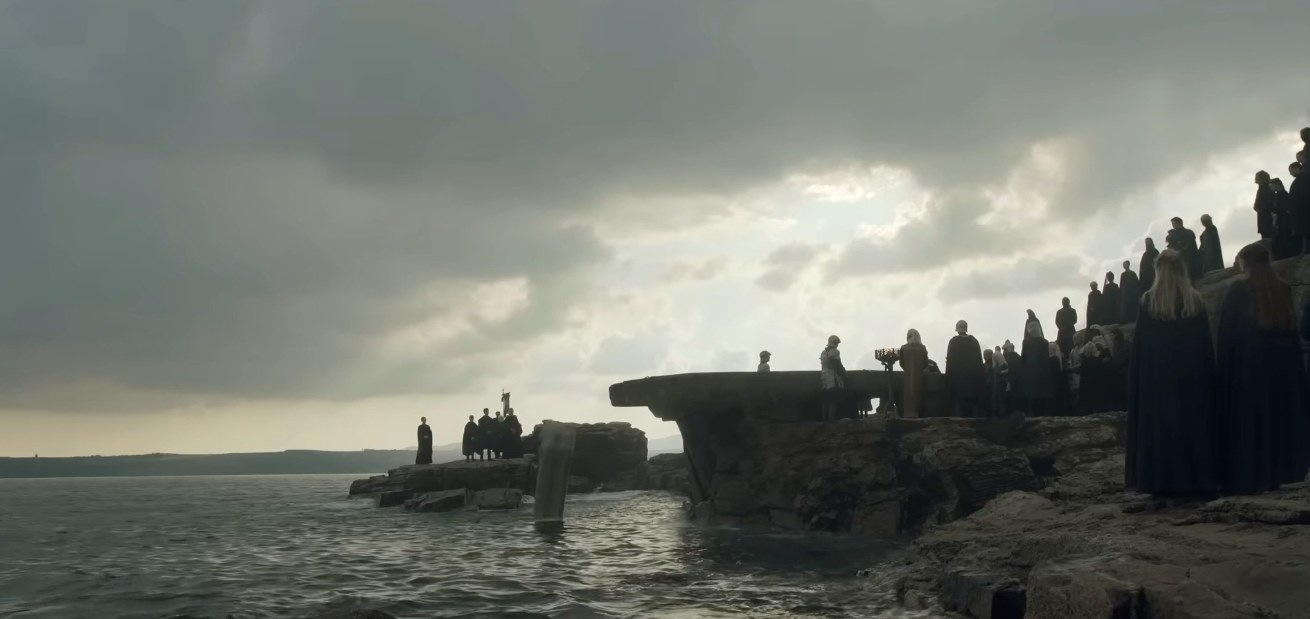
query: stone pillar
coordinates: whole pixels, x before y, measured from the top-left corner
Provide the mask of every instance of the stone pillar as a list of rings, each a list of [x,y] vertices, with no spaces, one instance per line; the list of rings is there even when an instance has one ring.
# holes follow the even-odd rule
[[[540,529],[562,528],[565,497],[567,491],[576,436],[576,428],[559,423],[547,422],[541,432],[541,442],[538,448],[538,473],[534,499],[534,513],[536,526]]]
[[[927,362],[927,354],[926,347],[921,344],[905,344],[900,351],[903,381],[902,382],[902,407],[898,412],[901,417],[912,418],[922,417],[925,398],[924,387],[924,372]]]

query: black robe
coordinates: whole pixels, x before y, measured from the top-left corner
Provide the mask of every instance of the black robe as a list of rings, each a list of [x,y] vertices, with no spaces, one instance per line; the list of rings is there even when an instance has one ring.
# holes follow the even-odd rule
[[[1308,341],[1310,341],[1310,300],[1307,300],[1303,305],[1300,318],[1299,330],[1301,339]]]
[[[1160,250],[1152,248],[1144,251],[1139,264],[1140,284],[1140,289],[1143,294],[1152,288],[1155,278],[1155,261],[1158,257]]]
[[[1120,290],[1121,298],[1119,315],[1121,324],[1131,324],[1135,322],[1142,292],[1137,274],[1130,270],[1125,270],[1120,277]]]
[[[1253,207],[1257,215],[1257,231],[1262,239],[1272,237],[1275,233],[1274,221],[1275,203],[1274,193],[1271,187],[1267,185],[1259,185]]]
[[[1057,329],[1057,345],[1060,349],[1063,355],[1067,358],[1072,347],[1072,341],[1073,337],[1076,332],[1077,314],[1076,310],[1071,307],[1063,307],[1057,311],[1055,321]]]
[[[1293,256],[1299,253],[1300,249],[1296,235],[1294,218],[1291,208],[1291,199],[1286,191],[1274,191],[1274,235],[1272,251],[1274,259],[1278,260]]]
[[[1104,285],[1102,292],[1101,305],[1100,309],[1098,313],[1102,322],[1098,323],[1107,326],[1120,324],[1121,306],[1122,303],[1120,289],[1117,284],[1111,282]]]
[[[1087,305],[1085,317],[1086,317],[1086,327],[1089,328],[1094,325],[1102,324],[1100,313],[1102,305],[1102,293],[1098,290],[1091,290],[1088,295]]]
[[[1194,280],[1200,277],[1202,267],[1195,234],[1189,228],[1170,229],[1166,236],[1166,246],[1180,253],[1184,263],[1187,267],[1190,278]]]
[[[1049,406],[1049,400],[1053,397],[1049,342],[1045,338],[1029,336],[1023,340],[1022,351],[1022,360],[1024,371],[1024,394],[1028,399],[1040,401],[1037,405],[1044,408]],[[1043,411],[1037,411],[1029,410],[1030,415]]]
[[[480,433],[478,425],[473,421],[468,421],[464,427],[461,446],[463,455],[468,456],[474,455],[480,450],[479,441],[479,435]]]
[[[1291,215],[1293,237],[1310,237],[1310,180],[1307,180],[1307,176],[1310,172],[1304,172],[1301,176],[1295,177],[1287,189],[1288,197],[1288,209]],[[1301,245],[1297,245],[1297,252],[1300,253]]]
[[[1300,345],[1294,332],[1261,330],[1256,323],[1250,283],[1243,279],[1232,284],[1225,295],[1218,330],[1217,408],[1220,412],[1219,460],[1223,463],[1223,490],[1229,494],[1251,494],[1274,489],[1281,484],[1303,481],[1310,462],[1310,426],[1305,369],[1302,364]]]
[[[1126,423],[1125,482],[1127,487],[1158,495],[1204,495],[1213,493],[1219,484],[1218,469],[1214,454],[1216,422],[1213,393],[1214,353],[1208,318],[1203,308],[1196,316],[1172,320],[1159,320],[1151,316],[1144,303],[1136,325],[1134,345],[1131,352]]]
[[[1200,239],[1201,269],[1203,274],[1218,270],[1222,270],[1226,268],[1223,258],[1221,245],[1217,228],[1212,225],[1203,229]]]
[[[1022,406],[1026,395],[1024,382],[1025,378],[1023,360],[1018,353],[1011,351],[1002,351],[1007,365],[1007,381],[1008,391],[1007,400],[1010,406]]]
[[[1079,411],[1085,414],[1107,412],[1112,408],[1109,395],[1106,388],[1109,384],[1110,364],[1109,358],[1091,355],[1082,357],[1080,367]]]
[[[430,427],[425,423],[418,425],[417,431],[418,447],[415,464],[431,464],[433,456],[433,436]]]
[[[970,335],[956,335],[949,341],[946,360],[945,377],[948,386],[963,416],[976,416],[980,409],[986,390],[986,374],[983,363],[981,348],[976,338]]]
[[[1050,361],[1052,381],[1052,396],[1050,415],[1064,416],[1072,414],[1072,406],[1071,393],[1068,374],[1061,359],[1056,357],[1050,357]]]
[[[477,440],[479,451],[495,450],[493,443],[494,439],[494,420],[488,415],[483,415],[478,421],[479,436]]]

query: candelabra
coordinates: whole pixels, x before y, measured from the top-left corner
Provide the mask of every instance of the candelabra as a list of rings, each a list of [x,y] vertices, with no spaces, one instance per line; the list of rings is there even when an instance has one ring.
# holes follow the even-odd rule
[[[899,359],[899,349],[895,348],[883,348],[875,351],[875,358],[884,366],[888,389],[888,396],[887,401],[883,403],[884,414],[894,417],[897,416],[897,409],[892,376],[893,367]]]

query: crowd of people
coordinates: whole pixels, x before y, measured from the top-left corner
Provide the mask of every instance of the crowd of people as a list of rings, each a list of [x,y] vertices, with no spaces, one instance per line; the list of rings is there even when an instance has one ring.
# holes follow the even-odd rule
[[[1300,308],[1299,328],[1290,285],[1278,276],[1271,262],[1310,252],[1310,182],[1302,176],[1307,150],[1300,151],[1288,170],[1294,178],[1289,189],[1263,171],[1256,173],[1257,193],[1254,207],[1261,241],[1244,247],[1235,257],[1242,274],[1227,290],[1219,311],[1217,335],[1194,282],[1209,272],[1226,269],[1218,230],[1209,215],[1202,215],[1200,239],[1175,216],[1161,252],[1148,237],[1136,273],[1128,260],[1119,276],[1107,271],[1103,283],[1091,282],[1084,316],[1087,335],[1075,345],[1078,314],[1067,297],[1055,315],[1056,340],[1049,341],[1035,312],[1028,310],[1020,348],[1009,342],[984,350],[961,319],[947,348],[945,380],[960,416],[1059,415],[1127,411],[1126,480],[1128,487],[1156,495],[1196,497],[1261,492],[1304,479],[1310,464],[1310,375],[1302,356],[1302,339],[1310,341],[1310,300]],[[846,382],[838,348],[841,339],[833,335],[820,355],[821,386],[826,394],[840,394]],[[841,397],[824,397],[824,419],[841,418]],[[900,355],[903,365],[907,347],[923,347],[917,331],[910,329]],[[758,371],[768,371],[769,353],[764,351]],[[1310,127],[1301,130],[1301,139],[1310,147]],[[1136,326],[1130,340],[1121,325]],[[938,371],[931,360],[924,371]]]
[[[523,428],[513,409],[507,407],[504,412],[498,411],[493,416],[487,407],[483,409],[481,418],[475,419],[475,415],[469,415],[463,430],[461,449],[466,461],[511,458],[520,458],[524,456]],[[418,430],[418,446],[415,464],[431,464],[433,457],[433,434],[426,421],[426,417],[422,417]]]

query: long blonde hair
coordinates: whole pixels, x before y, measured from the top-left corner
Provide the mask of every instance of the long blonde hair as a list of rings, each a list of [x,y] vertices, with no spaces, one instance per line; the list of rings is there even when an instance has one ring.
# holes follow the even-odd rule
[[[1172,320],[1195,317],[1204,309],[1203,300],[1192,284],[1180,253],[1171,249],[1166,249],[1155,259],[1156,277],[1152,286],[1144,298],[1146,309],[1150,316],[1159,320]]]

